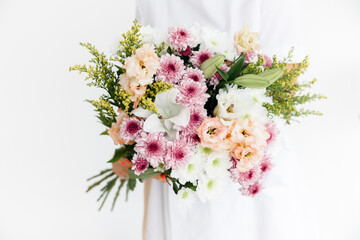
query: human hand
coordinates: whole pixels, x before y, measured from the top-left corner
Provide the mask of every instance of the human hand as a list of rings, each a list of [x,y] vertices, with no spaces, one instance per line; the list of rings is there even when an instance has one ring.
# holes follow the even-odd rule
[[[119,177],[123,179],[127,179],[129,168],[133,165],[129,160],[125,158],[122,158],[117,161],[113,163],[112,164],[113,170],[115,174]]]

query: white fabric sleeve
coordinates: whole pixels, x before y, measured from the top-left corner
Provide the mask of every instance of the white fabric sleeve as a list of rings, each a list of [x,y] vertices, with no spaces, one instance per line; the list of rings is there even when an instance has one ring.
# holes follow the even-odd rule
[[[261,9],[260,36],[260,42],[263,53],[271,57],[272,55],[276,54],[279,59],[287,57],[291,47],[294,47],[293,62],[299,62],[306,56],[303,44],[303,39],[301,15],[301,10],[297,0],[262,0]]]

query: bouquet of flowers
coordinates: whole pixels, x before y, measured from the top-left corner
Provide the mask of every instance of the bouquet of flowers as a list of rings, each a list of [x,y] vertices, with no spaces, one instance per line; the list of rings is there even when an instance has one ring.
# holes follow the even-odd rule
[[[304,103],[325,97],[320,95],[303,92],[315,82],[301,83],[296,79],[308,66],[308,57],[289,68],[292,50],[288,58],[280,61],[275,56],[271,58],[262,54],[258,40],[258,34],[251,32],[246,25],[235,34],[234,41],[230,40],[226,34],[197,24],[187,27],[172,27],[166,32],[150,27],[141,27],[135,19],[133,26],[123,37],[115,54],[109,58],[90,44],[81,43],[93,56],[89,65],[76,65],[69,68],[87,74],[86,79],[91,81],[87,85],[104,89],[104,94],[97,100],[86,100],[95,107],[98,118],[107,129],[100,135],[109,135],[117,147],[110,163],[119,162],[130,168],[126,179],[117,177],[111,168],[104,170],[88,180],[98,179],[88,188],[88,191],[105,182],[99,201],[102,199],[101,208],[112,190],[116,188],[113,206],[117,200],[121,189],[126,186],[126,194],[135,188],[137,181],[141,182],[156,175],[172,186],[173,190],[186,203],[197,197],[203,202],[212,200],[222,192],[225,186],[231,182],[237,183],[242,194],[252,196],[260,191],[263,178],[272,167],[271,158],[272,147],[279,131],[275,119],[283,119],[288,123],[295,118],[304,115],[320,115],[320,113],[299,108]]]

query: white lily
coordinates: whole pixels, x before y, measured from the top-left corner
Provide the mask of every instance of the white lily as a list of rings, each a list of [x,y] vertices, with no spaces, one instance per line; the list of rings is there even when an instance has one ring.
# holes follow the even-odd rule
[[[145,110],[141,108],[138,108],[133,111],[133,114],[139,117],[146,117],[143,128],[147,132],[166,132],[169,139],[171,140],[175,139],[177,131],[174,127],[177,126],[185,127],[189,123],[190,117],[190,112],[189,108],[181,104],[176,102],[176,97],[179,92],[178,89],[172,89],[172,90],[160,93],[156,96],[155,101],[160,117],[155,113]]]

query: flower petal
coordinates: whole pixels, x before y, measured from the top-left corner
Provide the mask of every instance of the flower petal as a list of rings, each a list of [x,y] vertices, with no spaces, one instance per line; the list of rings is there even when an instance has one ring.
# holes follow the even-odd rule
[[[150,111],[142,108],[141,107],[137,107],[139,108],[134,109],[131,113],[138,117],[144,118],[148,118],[149,116],[153,114],[154,113]]]
[[[167,130],[164,126],[162,122],[158,117],[156,114],[153,114],[147,118],[144,123],[144,128],[143,126],[144,131],[152,133],[157,132],[164,132]]]
[[[177,104],[176,101],[176,97],[179,92],[179,90],[177,89],[172,89],[169,91],[164,92],[157,94],[157,95],[154,102],[156,105],[161,115],[166,118],[168,118],[171,116],[166,116],[170,113],[168,112],[174,112],[168,110],[172,110],[173,106]]]
[[[190,120],[190,112],[189,108],[186,107],[179,104],[180,105],[176,106],[178,111],[178,114],[169,119],[167,120],[169,120],[175,124],[179,126],[185,127],[189,122]]]

